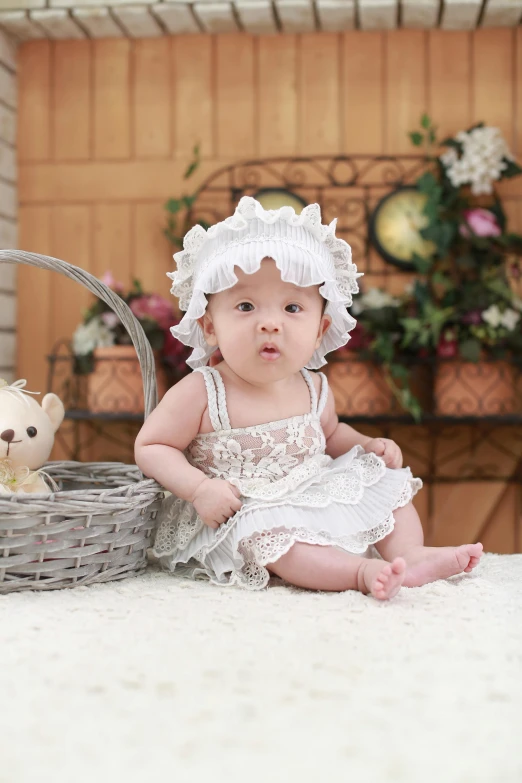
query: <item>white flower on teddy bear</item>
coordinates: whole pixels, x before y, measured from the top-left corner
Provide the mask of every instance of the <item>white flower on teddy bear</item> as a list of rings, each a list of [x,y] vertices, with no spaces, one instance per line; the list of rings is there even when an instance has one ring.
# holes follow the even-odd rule
[[[42,476],[37,472],[49,458],[54,442],[54,436],[64,417],[64,405],[56,394],[50,393],[43,396],[41,407],[31,394],[35,394],[25,390],[26,381],[22,379],[10,385],[0,378],[0,494],[19,492],[33,493],[50,491]]]

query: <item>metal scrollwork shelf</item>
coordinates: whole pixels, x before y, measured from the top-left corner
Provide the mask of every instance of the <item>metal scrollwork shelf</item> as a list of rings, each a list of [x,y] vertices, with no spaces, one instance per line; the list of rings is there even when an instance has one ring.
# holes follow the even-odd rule
[[[338,394],[330,378],[340,413],[339,419],[369,434],[378,434],[395,439],[403,450],[407,464],[414,463],[416,472],[427,484],[466,481],[498,481],[522,483],[522,409],[503,412],[501,408],[494,414],[443,415],[427,411],[417,423],[409,414],[392,407],[391,412],[370,411],[363,413],[352,410],[347,416],[345,402]],[[132,457],[133,440],[143,420],[143,414],[120,410],[93,412],[86,407],[85,383],[87,377],[74,374],[74,363],[70,345],[65,341],[60,341],[49,358],[49,374],[48,389],[59,395],[66,406],[66,419],[57,437],[68,459],[82,460],[85,452],[99,440],[109,452],[112,446],[127,450]],[[475,462],[474,456],[478,452],[485,453],[486,445],[489,449],[486,461]],[[428,375],[428,392],[432,392],[434,387]],[[463,465],[462,459],[467,450],[468,457]],[[478,375],[484,366],[477,365]],[[373,366],[373,372],[378,373],[380,368]],[[519,370],[517,378],[522,379],[522,374]],[[456,473],[455,466],[458,462],[459,468]],[[350,362],[350,369],[356,363]]]

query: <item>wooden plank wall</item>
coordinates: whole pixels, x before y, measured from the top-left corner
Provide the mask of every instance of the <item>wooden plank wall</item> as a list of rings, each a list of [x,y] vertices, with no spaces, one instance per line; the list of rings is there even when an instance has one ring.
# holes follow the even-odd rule
[[[407,131],[417,127],[421,113],[428,110],[438,125],[441,138],[480,120],[500,127],[514,152],[522,153],[522,30],[515,28],[472,32],[406,31],[252,37],[248,35],[196,36],[137,40],[33,41],[21,46],[19,78],[20,248],[57,256],[101,276],[108,269],[127,284],[136,275],[148,289],[167,294],[172,250],[162,235],[165,199],[180,194],[183,173],[195,141],[201,144],[204,161],[193,185],[222,165],[247,157],[302,154],[373,153],[411,153]],[[57,339],[70,336],[90,295],[71,281],[35,269],[20,269],[18,320],[18,377],[27,377],[29,389],[46,388],[46,356]],[[488,517],[465,528],[473,538],[502,503],[502,526],[509,506],[509,528],[491,545],[499,551],[514,551],[517,519],[514,495],[510,504],[504,487],[480,485],[480,498],[489,497]],[[431,509],[429,528],[432,538],[450,540],[469,497],[458,488],[440,489],[440,511]],[[521,189],[517,181],[504,188],[513,229],[522,229]],[[452,506],[447,499],[453,490],[460,494]],[[427,500],[420,499],[423,515],[428,515]]]

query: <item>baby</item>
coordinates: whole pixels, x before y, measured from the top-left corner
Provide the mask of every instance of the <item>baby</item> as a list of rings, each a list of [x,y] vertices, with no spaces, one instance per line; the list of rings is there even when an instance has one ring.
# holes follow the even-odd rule
[[[267,212],[251,197],[242,198],[233,216],[206,231],[197,225],[185,237],[184,250],[175,255],[177,265],[172,290],[186,314],[172,333],[194,350],[189,363],[195,371],[171,388],[144,424],[135,443],[136,464],[173,494],[163,504],[153,550],[165,569],[193,578],[200,576],[218,584],[260,589],[268,584],[271,573],[296,586],[325,591],[358,590],[379,600],[391,599],[402,586],[411,587],[472,570],[482,557],[481,543],[439,548],[423,546],[423,529],[411,499],[423,485],[403,463],[400,447],[390,439],[368,437],[338,420],[331,391],[323,373],[310,373],[325,364],[324,354],[346,344],[355,322],[347,309],[359,287],[349,245],[335,236],[335,222],[323,227],[318,204],[308,205],[298,217],[290,206]],[[214,367],[205,366],[218,347],[223,360]],[[375,547],[381,558],[368,557]]]

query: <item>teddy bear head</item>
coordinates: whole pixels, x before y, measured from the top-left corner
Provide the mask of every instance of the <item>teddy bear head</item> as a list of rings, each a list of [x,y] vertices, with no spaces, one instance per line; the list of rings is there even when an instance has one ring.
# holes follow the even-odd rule
[[[52,393],[47,394],[43,397],[41,406],[24,388],[26,381],[22,379],[11,385],[0,379],[0,459],[8,457],[13,467],[25,466],[32,470],[37,470],[48,460],[54,443],[54,436],[64,417],[64,406],[58,396]]]

